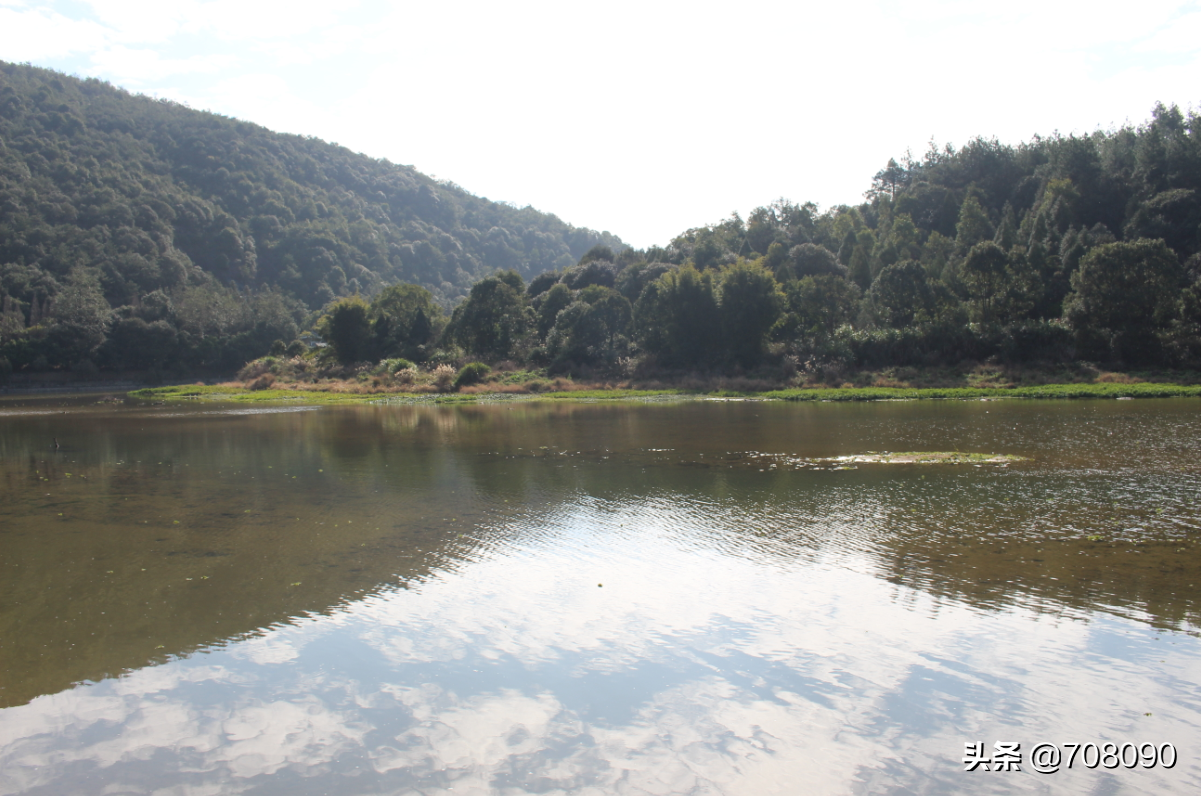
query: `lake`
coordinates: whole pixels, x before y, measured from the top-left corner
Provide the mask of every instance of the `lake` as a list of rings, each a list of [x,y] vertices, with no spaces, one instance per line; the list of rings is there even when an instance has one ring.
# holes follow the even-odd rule
[[[1102,793],[1201,792],[1201,549],[1201,411],[1196,399],[1124,401],[942,401],[817,404],[727,401],[286,407],[101,402],[98,396],[0,400],[0,794],[489,794]],[[1008,454],[1021,461],[920,463],[849,461],[838,457],[910,451]]]

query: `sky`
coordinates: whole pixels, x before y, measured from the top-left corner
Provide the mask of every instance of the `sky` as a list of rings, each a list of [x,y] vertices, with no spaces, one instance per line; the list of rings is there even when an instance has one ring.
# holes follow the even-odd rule
[[[634,246],[664,245],[685,229],[710,224],[781,198],[830,206],[857,202],[888,159],[982,136],[1014,145],[1039,134],[1083,133],[1146,121],[1156,102],[1201,107],[1201,0],[945,2],[620,2],[396,2],[341,0],[0,0],[0,60],[44,66],[292,133],[314,136],[454,182],[478,195],[554,213],[571,224],[612,232]]]

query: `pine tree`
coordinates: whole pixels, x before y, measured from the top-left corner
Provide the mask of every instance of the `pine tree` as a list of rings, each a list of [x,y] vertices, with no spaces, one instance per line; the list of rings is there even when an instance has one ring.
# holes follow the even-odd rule
[[[969,194],[961,206],[958,222],[956,226],[956,241],[958,254],[965,255],[974,246],[982,241],[991,239],[993,235],[993,229],[986,212],[974,195]]]

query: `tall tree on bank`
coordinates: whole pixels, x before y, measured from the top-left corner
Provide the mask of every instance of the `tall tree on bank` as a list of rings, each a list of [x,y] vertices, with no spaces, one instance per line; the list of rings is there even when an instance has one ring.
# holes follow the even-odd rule
[[[691,266],[687,265],[679,269],[666,273],[646,288],[635,307],[635,322],[640,342],[644,349],[660,357],[665,364],[676,366],[697,366],[712,360],[717,348],[715,344],[721,327],[716,322],[718,316],[712,272],[701,273]]]
[[[369,316],[371,307],[360,297],[355,296],[340,300],[331,305],[318,326],[319,331],[333,350],[338,361],[344,365],[367,360],[371,355],[372,330]]]
[[[447,329],[447,336],[470,353],[486,358],[501,359],[513,354],[518,343],[528,330],[532,319],[526,316],[527,302],[522,278],[514,272],[509,271],[484,279],[473,286],[466,300],[455,309]]]
[[[884,328],[902,328],[934,319],[935,298],[925,269],[916,261],[906,260],[884,268],[865,297],[865,307],[868,317],[878,326]]]
[[[1115,357],[1127,362],[1158,361],[1163,353],[1158,333],[1166,328],[1180,311],[1179,301],[1184,282],[1184,272],[1176,256],[1162,240],[1141,240],[1104,244],[1090,251],[1081,261],[1080,268],[1072,277],[1073,292],[1066,301],[1066,312],[1085,354],[1104,358]]]
[[[779,318],[785,303],[783,292],[770,271],[758,264],[740,261],[721,270],[719,286],[719,316],[725,345],[734,362],[743,366],[751,366],[758,363],[764,354],[769,333]],[[837,266],[832,254],[827,253],[833,266]]]
[[[1007,255],[1001,247],[991,241],[982,241],[973,245],[967,254],[962,267],[962,279],[967,287],[978,321],[987,324],[995,321],[997,301],[1007,286],[1009,274]]]

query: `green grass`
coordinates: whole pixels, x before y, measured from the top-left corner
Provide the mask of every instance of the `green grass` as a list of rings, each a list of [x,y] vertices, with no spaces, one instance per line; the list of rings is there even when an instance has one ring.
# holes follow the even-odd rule
[[[554,392],[530,394],[498,393],[381,393],[363,394],[308,390],[268,389],[253,391],[240,387],[220,386],[181,385],[165,387],[147,388],[131,392],[130,397],[144,400],[173,401],[191,400],[254,403],[357,404],[375,402],[405,404],[422,404],[426,403],[455,404],[506,401],[546,401],[569,400],[593,401],[608,400],[631,400],[680,395],[680,391],[662,390],[597,390]]]
[[[244,403],[294,403],[317,404],[359,404],[377,400],[382,396],[375,394],[361,394],[306,390],[267,389],[254,391],[237,387],[182,385],[178,386],[147,388],[128,393],[131,397],[146,400],[187,400],[224,401]]]
[[[905,400],[1006,398],[1056,399],[1111,398],[1127,397],[1133,398],[1190,397],[1201,396],[1201,385],[1156,384],[1152,383],[1120,384],[1103,383],[1099,384],[1059,384],[1006,388],[881,388],[875,387],[853,388],[779,390],[760,393],[758,397],[791,401],[854,401]]]
[[[464,404],[526,401],[533,397],[525,394],[501,393],[472,393],[468,394],[446,393],[389,393],[366,397],[375,399],[380,404]]]
[[[612,400],[634,400],[670,396],[691,397],[697,394],[690,394],[685,391],[660,389],[656,390],[616,389],[602,390],[582,390],[541,393],[533,397],[544,400],[584,400],[589,401]]]
[[[373,393],[362,394],[305,390],[270,389],[254,391],[236,387],[186,385],[142,389],[130,393],[131,397],[146,400],[196,400],[250,403],[360,404],[373,402],[414,404],[419,403],[455,404],[506,401],[601,401],[642,400],[677,396],[681,398],[719,397],[798,401],[963,400],[990,398],[1055,399],[1201,397],[1201,385],[1185,385],[1149,383],[1105,384],[1060,384],[1007,388],[878,388],[789,389],[754,393],[722,391],[700,393],[677,390],[639,390],[633,389],[587,390],[525,394],[500,393],[444,394]]]
[[[544,380],[548,378],[544,369],[538,370],[508,371],[493,372],[483,383],[493,382],[503,384],[524,384],[531,381],[538,380]]]

